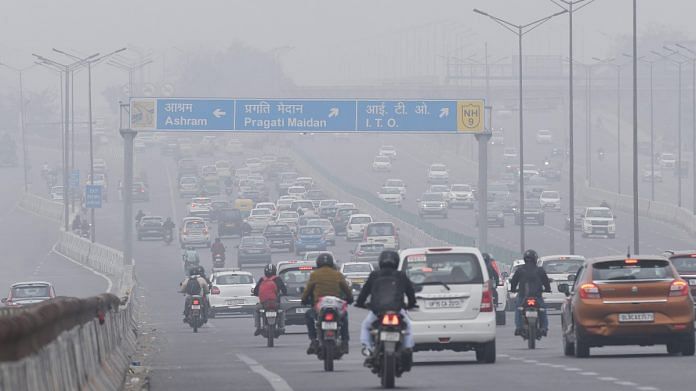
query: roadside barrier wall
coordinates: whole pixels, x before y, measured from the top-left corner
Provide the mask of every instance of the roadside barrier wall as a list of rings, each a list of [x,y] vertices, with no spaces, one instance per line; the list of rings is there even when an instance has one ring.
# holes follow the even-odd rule
[[[19,207],[25,210],[44,217],[48,218],[57,222],[61,222],[63,217],[64,205],[61,203],[46,199],[30,193],[25,193],[19,203]]]

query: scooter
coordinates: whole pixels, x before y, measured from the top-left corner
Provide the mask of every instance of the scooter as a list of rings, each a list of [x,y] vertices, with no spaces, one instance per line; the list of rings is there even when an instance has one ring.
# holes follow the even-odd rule
[[[377,316],[377,320],[373,323],[370,331],[375,342],[375,350],[366,362],[369,368],[380,377],[382,387],[390,389],[395,387],[395,377],[400,377],[403,373],[411,370],[412,362],[412,351],[404,349],[404,334],[406,327],[403,317],[399,312],[388,311]]]

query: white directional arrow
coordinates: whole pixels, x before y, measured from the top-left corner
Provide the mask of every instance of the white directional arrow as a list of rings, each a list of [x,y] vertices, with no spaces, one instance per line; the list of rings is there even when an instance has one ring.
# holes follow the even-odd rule
[[[337,117],[339,114],[340,113],[339,108],[338,108],[335,107],[330,109],[330,112],[328,116],[330,118]]]
[[[213,115],[217,118],[220,118],[226,115],[226,112],[221,110],[222,109],[217,108],[213,111]]]
[[[443,108],[441,108],[439,116],[439,118],[444,118],[449,116],[449,108],[447,107]]]

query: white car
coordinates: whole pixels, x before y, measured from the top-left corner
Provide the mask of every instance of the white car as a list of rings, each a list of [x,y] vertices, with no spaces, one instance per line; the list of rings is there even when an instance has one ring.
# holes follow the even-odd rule
[[[252,232],[263,232],[267,225],[272,221],[273,217],[270,209],[266,208],[255,208],[250,211],[249,217],[245,220],[251,228]]]
[[[232,176],[232,168],[229,162],[224,160],[220,160],[215,162],[215,166],[217,171],[218,176],[222,177],[227,178]]]
[[[542,209],[551,209],[555,211],[561,211],[561,197],[559,191],[542,191],[540,197],[540,201]]]
[[[384,145],[386,146],[381,146],[378,152],[378,155],[383,156],[389,157],[391,160],[396,159],[397,155],[397,153],[395,147],[390,145]]]
[[[367,225],[373,221],[371,215],[367,214],[354,214],[350,216],[346,225],[346,240],[350,241],[353,240],[361,240],[364,234],[364,230],[367,226]]]
[[[474,208],[474,198],[473,189],[470,185],[466,184],[453,184],[450,189],[448,196],[448,207],[453,208],[456,206],[463,206],[472,209]]]
[[[192,176],[183,176],[179,181],[179,185],[178,190],[180,198],[190,197],[199,194],[200,190],[200,186],[197,178]]]
[[[188,207],[188,216],[193,217],[197,217],[205,219],[208,219],[210,215],[212,204],[212,199],[205,197],[197,197],[192,199]]]
[[[402,200],[402,196],[401,191],[398,187],[382,187],[377,194],[380,199],[389,204],[401,207]]]
[[[496,361],[496,319],[493,293],[490,286],[487,268],[479,250],[472,247],[452,247],[450,248],[414,248],[401,251],[399,270],[404,271],[417,288],[418,309],[407,311],[411,322],[415,344],[414,351],[445,350],[463,351],[475,350],[477,362],[492,363]]]
[[[659,158],[659,163],[660,167],[672,169],[676,167],[676,158],[674,154],[672,153],[662,153]]]
[[[365,226],[363,240],[368,243],[380,243],[384,245],[385,249],[390,249],[398,251],[400,246],[398,230],[392,222],[371,222]]]
[[[552,143],[552,134],[550,130],[549,130],[542,129],[537,131],[536,136],[536,142],[539,144],[548,144]]]
[[[449,180],[449,172],[445,164],[436,163],[435,164],[431,164],[428,170],[427,175],[427,183],[447,183]]]
[[[296,200],[292,202],[290,209],[291,210],[299,212],[300,210],[305,214],[310,213],[314,213],[315,211],[314,204],[312,201],[308,200],[304,200],[300,199],[302,200]]]
[[[391,161],[389,157],[383,156],[376,156],[373,161],[372,166],[372,170],[375,171],[390,171],[392,167]]]
[[[585,238],[591,235],[599,235],[606,236],[611,239],[615,238],[616,226],[614,216],[610,208],[603,207],[589,207],[585,209],[585,213],[583,218],[582,235]]]
[[[295,185],[299,186],[303,186],[308,192],[314,186],[314,182],[313,178],[309,177],[297,177],[295,180]]]
[[[586,259],[582,256],[574,255],[552,255],[541,257],[538,261],[538,266],[544,269],[549,278],[551,285],[551,293],[544,292],[542,296],[547,309],[553,309],[560,310],[562,305],[567,299],[566,295],[562,292],[558,291],[558,284],[565,283],[572,287],[575,284],[569,280],[570,275],[575,276],[577,272],[584,263]]]
[[[329,245],[334,246],[336,245],[336,235],[335,230],[332,224],[328,219],[318,218],[311,218],[313,219],[308,219],[306,225],[311,226],[317,226],[321,227],[324,231],[324,236],[325,240]]]
[[[208,182],[208,181],[212,182],[215,181],[215,182],[219,180],[219,176],[215,165],[207,165],[201,167],[200,174],[202,180]]]
[[[266,208],[270,210],[271,211],[271,215],[275,218],[278,212],[275,204],[271,202],[260,202],[255,205],[255,208]]]
[[[250,293],[255,288],[255,283],[253,275],[245,271],[225,270],[223,271],[215,271],[211,274],[210,278],[212,286],[209,297],[210,309],[209,317],[213,318],[219,314],[230,313],[243,313],[252,314],[259,299]]]
[[[431,193],[435,193],[440,194],[445,201],[448,201],[451,190],[449,186],[445,185],[434,184],[429,186],[428,192]]]
[[[403,180],[399,179],[387,179],[384,183],[383,187],[394,187],[399,188],[400,191],[402,196],[402,199],[406,200],[406,186]]]
[[[292,202],[295,200],[291,198],[286,198],[284,199],[279,199],[276,203],[276,209],[279,211],[285,211],[290,210]]]
[[[276,223],[280,224],[284,224],[288,225],[293,232],[296,232],[299,218],[299,214],[295,211],[288,210],[286,211],[280,211],[276,219]]]
[[[296,200],[300,200],[304,198],[306,194],[306,188],[303,186],[292,186],[287,189],[287,195],[292,197]]]
[[[180,231],[179,239],[182,248],[197,245],[202,245],[206,247],[211,247],[210,232],[209,227],[203,219],[196,217],[188,217],[183,219]]]
[[[327,200],[322,200],[319,202],[318,209],[324,208],[327,207],[334,207],[338,202],[338,200],[332,199],[325,199]]]

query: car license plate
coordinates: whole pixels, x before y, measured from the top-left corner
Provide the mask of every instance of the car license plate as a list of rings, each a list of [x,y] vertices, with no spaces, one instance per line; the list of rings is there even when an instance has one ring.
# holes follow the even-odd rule
[[[619,322],[654,322],[654,313],[619,313]]]
[[[271,242],[274,244],[281,244],[285,243],[281,240],[276,240]]]
[[[260,250],[248,250],[248,253],[253,254],[257,254],[263,252]]]
[[[192,305],[191,308],[193,310],[200,310],[201,306],[200,308],[200,305]]]
[[[538,317],[538,312],[536,311],[526,311],[525,314],[526,317],[529,318],[534,318]]]
[[[692,286],[696,286],[696,279],[690,279],[689,281],[689,285]]]
[[[444,299],[440,300],[425,300],[425,308],[429,309],[450,308],[458,308],[462,306],[462,301],[457,299]]]
[[[338,326],[338,323],[336,322],[322,322],[322,330],[337,330]]]
[[[380,340],[382,341],[393,342],[397,342],[399,341],[401,336],[400,333],[396,332],[381,332],[380,335]]]
[[[266,317],[276,317],[277,315],[278,314],[274,311],[267,311],[266,313]]]
[[[295,312],[299,314],[303,314],[307,312],[310,309],[308,308],[296,308]]]
[[[234,299],[230,300],[227,300],[226,303],[228,305],[240,305],[244,304],[245,300],[243,299]]]

